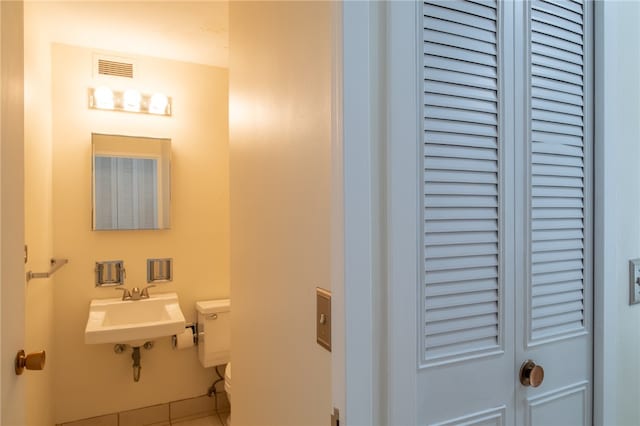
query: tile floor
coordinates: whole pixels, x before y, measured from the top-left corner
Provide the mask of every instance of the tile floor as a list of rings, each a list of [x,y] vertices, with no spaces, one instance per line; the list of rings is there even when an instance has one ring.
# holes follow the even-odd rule
[[[228,426],[226,422],[227,417],[229,413],[220,413],[209,416],[200,418],[181,421],[172,421],[170,425],[181,426]]]
[[[225,392],[220,392],[218,397],[215,401],[206,395],[131,410],[64,423],[56,426],[152,426],[228,426],[226,422],[229,412],[229,405]]]

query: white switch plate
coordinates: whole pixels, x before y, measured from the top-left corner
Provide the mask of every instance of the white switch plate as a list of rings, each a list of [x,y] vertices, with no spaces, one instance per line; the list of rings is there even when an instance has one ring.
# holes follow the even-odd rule
[[[635,304],[640,303],[640,259],[634,259],[629,261],[630,273],[630,297],[629,304]]]

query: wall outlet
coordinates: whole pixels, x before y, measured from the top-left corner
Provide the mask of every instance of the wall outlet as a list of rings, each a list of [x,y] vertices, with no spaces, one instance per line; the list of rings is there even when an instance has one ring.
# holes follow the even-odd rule
[[[630,277],[629,281],[630,289],[630,297],[629,304],[635,304],[640,303],[640,259],[633,259],[629,261],[630,273]]]

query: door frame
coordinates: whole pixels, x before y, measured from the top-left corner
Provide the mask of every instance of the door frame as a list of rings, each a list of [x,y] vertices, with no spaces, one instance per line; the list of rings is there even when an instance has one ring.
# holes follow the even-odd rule
[[[605,245],[610,238],[605,238],[605,172],[604,109],[604,39],[606,27],[604,17],[605,2],[595,1],[592,8],[593,30],[593,56],[594,60],[593,83],[593,99],[594,103],[593,132],[594,147],[593,152],[593,193],[593,206],[594,210],[593,221],[593,253],[594,259],[593,276],[593,364],[593,425],[616,424],[616,406],[615,361],[617,357],[617,351],[612,333],[617,327],[615,316],[617,309],[616,295],[614,291],[606,291],[606,280],[605,255],[608,251]]]
[[[341,33],[339,58],[336,70],[339,88],[337,102],[341,111],[341,120],[336,121],[340,162],[340,179],[335,187],[341,195],[342,234],[339,239],[343,251],[341,276],[342,282],[333,284],[333,290],[343,288],[342,299],[336,299],[343,304],[344,360],[344,380],[336,385],[342,389],[344,409],[340,412],[340,420],[346,424],[386,424],[386,332],[383,253],[386,245],[383,239],[384,213],[384,150],[384,103],[382,85],[384,73],[384,18],[387,5],[382,2],[339,2]],[[334,382],[334,403],[336,398]],[[333,364],[334,375],[337,367]]]
[[[392,310],[402,308],[399,300],[386,300],[386,281],[393,275],[401,272],[393,266],[394,242],[385,240],[382,227],[391,220],[375,192],[386,197],[386,164],[387,155],[391,166],[400,166],[402,162],[385,148],[386,138],[379,138],[381,127],[387,136],[394,109],[389,108],[389,116],[383,106],[387,100],[393,106],[392,96],[386,99],[384,77],[392,78],[403,70],[398,64],[400,59],[411,61],[412,49],[408,48],[403,52],[387,49],[389,26],[404,31],[410,30],[401,26],[402,18],[411,19],[405,2],[390,2],[383,4],[372,4],[361,2],[343,2],[342,6],[343,20],[343,50],[342,127],[344,199],[344,252],[345,412],[347,424],[391,424],[401,419],[407,424],[417,424],[416,416],[398,410],[400,397],[404,400],[402,407],[415,406],[416,384],[410,377],[387,377],[387,368],[397,361],[390,352],[396,344],[415,338],[415,324],[406,324],[410,329],[403,337],[389,334]],[[603,98],[603,57],[605,26],[603,16],[605,2],[594,2],[594,111],[594,199],[593,360],[593,424],[607,424],[615,419],[616,390],[614,360],[617,354],[605,331],[615,330],[616,324],[610,314],[616,310],[616,293],[605,291],[604,167]],[[374,383],[387,390],[375,393],[371,391]],[[382,269],[374,267],[376,260],[384,260]],[[380,318],[384,319],[384,327],[378,328]],[[403,94],[411,96],[404,86]],[[415,129],[408,129],[409,137]],[[367,111],[362,105],[370,105]]]

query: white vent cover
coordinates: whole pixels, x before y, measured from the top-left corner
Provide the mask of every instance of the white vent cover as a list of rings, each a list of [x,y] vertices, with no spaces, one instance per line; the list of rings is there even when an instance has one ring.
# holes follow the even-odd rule
[[[134,74],[134,61],[129,58],[113,57],[109,57],[101,55],[94,55],[94,76],[107,76],[114,77],[133,78]]]

